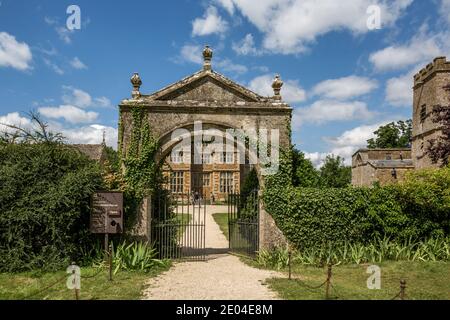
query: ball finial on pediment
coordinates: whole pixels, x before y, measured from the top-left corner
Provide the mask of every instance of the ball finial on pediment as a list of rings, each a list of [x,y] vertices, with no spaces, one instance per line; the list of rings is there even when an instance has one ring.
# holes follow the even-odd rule
[[[207,45],[206,45],[203,51],[204,67],[203,65],[204,70],[211,70],[211,59],[212,61],[213,52],[211,48]]]
[[[132,98],[140,96],[140,86],[142,85],[142,81],[138,73],[136,71],[131,78],[130,80],[133,87],[132,94]]]
[[[277,74],[272,84],[272,87],[274,91],[274,98],[278,100],[281,100],[281,94],[280,96],[281,89],[283,85],[283,81],[281,79],[279,74]]]

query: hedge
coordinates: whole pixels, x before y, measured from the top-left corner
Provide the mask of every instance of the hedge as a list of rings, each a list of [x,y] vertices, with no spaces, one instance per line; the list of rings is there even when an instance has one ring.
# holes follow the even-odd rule
[[[276,182],[284,177],[274,177],[268,180],[264,194],[264,202],[265,208],[273,217],[278,226],[292,244],[298,247],[311,247],[322,243],[347,241],[357,243],[369,242],[377,237],[388,237],[394,240],[421,239],[432,237],[448,236],[450,232],[450,167],[438,170],[417,171],[409,174],[405,182],[390,186],[370,188],[355,188],[351,187],[338,189],[332,188],[319,189],[315,188],[299,188]],[[289,173],[289,169],[280,175]]]
[[[36,144],[0,144],[0,271],[16,271],[36,269],[56,269],[66,265],[72,261],[76,261],[92,243],[93,239],[88,230],[89,220],[89,201],[91,193],[102,186],[102,178],[99,166],[72,148],[60,144],[48,143],[38,143]]]

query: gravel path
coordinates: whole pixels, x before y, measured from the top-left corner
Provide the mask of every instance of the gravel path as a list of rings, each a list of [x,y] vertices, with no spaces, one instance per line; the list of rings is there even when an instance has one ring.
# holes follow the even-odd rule
[[[181,299],[196,300],[208,299],[217,300],[254,300],[277,299],[276,294],[263,284],[265,279],[281,275],[275,272],[253,268],[242,262],[235,256],[225,253],[228,248],[228,242],[213,218],[212,213],[228,211],[226,206],[208,206],[206,217],[206,247],[210,254],[206,262],[183,262],[175,263],[171,269],[157,277],[149,280],[149,287],[144,292],[144,299],[155,300],[177,300]]]

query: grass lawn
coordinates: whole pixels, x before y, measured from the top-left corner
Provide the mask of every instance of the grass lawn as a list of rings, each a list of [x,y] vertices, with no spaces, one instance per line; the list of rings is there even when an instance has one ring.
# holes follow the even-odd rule
[[[37,272],[13,273],[0,273],[0,300],[19,300],[23,299],[36,300],[71,300],[75,299],[75,295],[74,290],[67,289],[66,282],[69,275],[64,271],[43,273]],[[108,281],[108,272],[105,267],[97,277],[81,279],[81,283],[80,300],[131,300],[140,299],[142,292],[145,288],[147,280],[165,270],[166,269],[160,268],[147,273],[136,271],[121,271],[113,276],[113,281]],[[81,276],[88,277],[97,273],[98,269],[85,267],[81,269]],[[43,292],[28,298],[27,297],[56,282],[59,283],[44,292]]]
[[[228,215],[228,213],[214,213],[213,216],[214,219],[217,224],[219,225],[220,229],[228,240],[229,234]]]
[[[367,265],[341,265],[333,267],[332,283],[331,298],[341,300],[391,300],[400,290],[400,280],[405,279],[407,283],[406,298],[412,300],[435,300],[439,299],[450,300],[450,262],[423,262],[390,261],[377,264],[381,269],[381,290],[369,290],[366,284],[370,274],[366,273]],[[301,281],[287,279],[287,272],[285,278],[273,278],[266,281],[269,286],[280,295],[281,299],[296,300],[319,300],[325,298],[325,286],[318,289],[311,289],[304,286],[313,287],[318,286],[326,280],[326,268],[320,268],[302,265],[293,265],[293,278],[299,278]],[[256,266],[256,262],[245,258],[247,263]]]

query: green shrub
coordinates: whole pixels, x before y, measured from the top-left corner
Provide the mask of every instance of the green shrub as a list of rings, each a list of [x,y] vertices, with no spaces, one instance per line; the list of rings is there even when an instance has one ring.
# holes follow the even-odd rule
[[[317,266],[321,267],[327,264],[348,264],[379,263],[387,261],[450,261],[450,238],[432,238],[422,241],[415,242],[410,239],[402,242],[392,241],[385,236],[384,238],[375,238],[369,243],[354,243],[347,241],[340,243],[329,242],[316,246],[304,249],[294,250],[291,255],[292,263]],[[257,261],[261,266],[272,268],[280,270],[288,266],[288,250],[279,248],[271,251],[264,250],[259,253]]]
[[[113,248],[113,259],[114,273],[116,273],[120,270],[137,270],[146,272],[158,267],[163,267],[167,266],[169,262],[166,260],[161,260],[157,259],[158,253],[154,247],[144,242],[134,242],[128,243],[124,241],[119,243],[116,248]]]
[[[272,215],[278,226],[290,242],[299,248],[308,248],[330,242],[336,242],[367,243],[378,237],[389,237],[396,240],[403,241],[407,239],[421,239],[446,236],[450,235],[450,168],[413,171],[403,183],[383,187],[367,188],[355,188],[351,187],[338,189],[334,188],[296,188],[288,184],[281,184],[277,181],[288,181],[289,165],[283,170],[279,174],[268,178],[263,197],[266,210]]]
[[[30,144],[0,144],[0,271],[17,271],[28,270],[37,268],[54,269],[65,266],[72,261],[79,261],[83,251],[91,244],[93,238],[89,233],[89,202],[91,193],[102,186],[102,179],[100,170],[98,165],[70,147],[60,144],[47,142]]]

